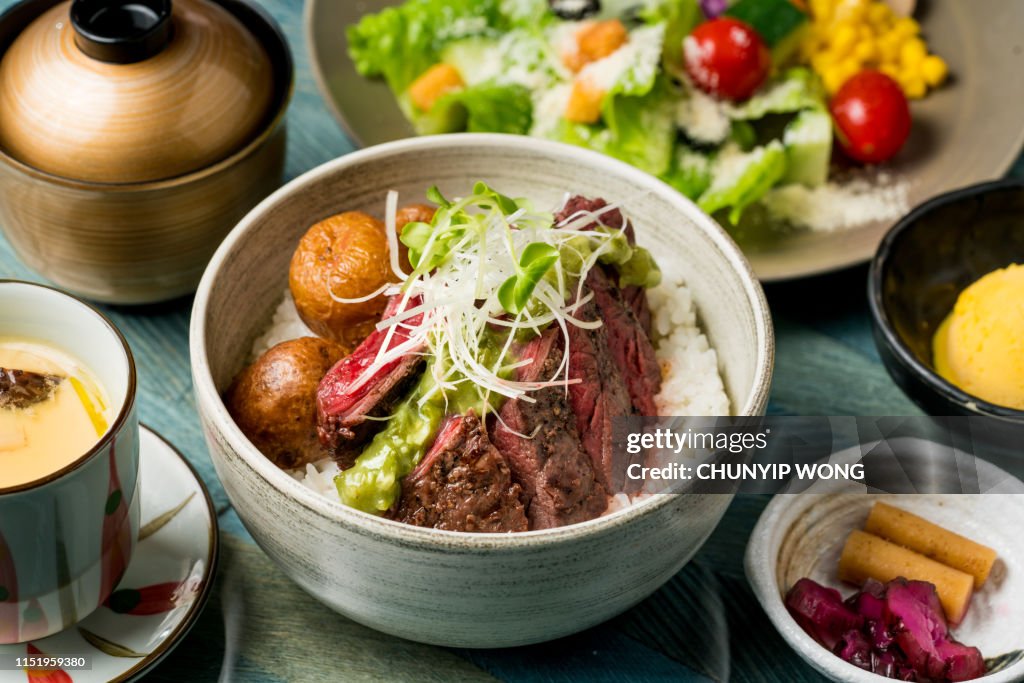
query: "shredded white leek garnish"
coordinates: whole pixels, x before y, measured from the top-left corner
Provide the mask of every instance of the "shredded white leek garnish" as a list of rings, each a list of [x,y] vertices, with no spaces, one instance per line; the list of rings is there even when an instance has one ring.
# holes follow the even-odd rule
[[[404,274],[399,263],[397,228],[398,192],[387,194],[385,223],[389,241],[391,268],[399,282],[355,300],[331,296],[338,302],[359,303],[383,295],[403,297],[398,314],[380,321],[376,329],[386,332],[385,342],[373,363],[356,379],[355,389],[383,367],[409,353],[423,353],[445,361],[431,364],[436,384],[434,391],[447,392],[468,381],[480,387],[482,397],[493,394],[530,401],[529,393],[546,387],[571,385],[567,352],[553,376],[530,382],[516,381],[514,370],[530,362],[517,359],[514,352],[522,330],[536,334],[556,324],[568,345],[569,327],[597,329],[602,322],[581,320],[575,313],[593,297],[582,289],[587,274],[622,236],[622,230],[581,230],[622,205],[614,202],[596,211],[580,211],[556,225],[552,213],[536,211],[528,200],[505,198],[479,182],[470,196],[449,202],[433,190],[431,198],[441,205],[431,225],[415,222],[405,227],[400,241],[409,246],[413,272]],[[511,278],[522,275],[526,266],[520,261],[528,245],[548,245],[559,254],[549,270],[530,284],[528,303],[514,314],[503,304],[498,290]]]

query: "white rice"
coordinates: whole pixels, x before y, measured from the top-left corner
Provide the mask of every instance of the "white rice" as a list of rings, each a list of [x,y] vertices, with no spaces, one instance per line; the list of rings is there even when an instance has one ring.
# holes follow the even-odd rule
[[[719,369],[717,354],[699,327],[696,308],[689,290],[681,278],[665,278],[662,284],[648,292],[652,312],[656,351],[662,370],[662,390],[654,399],[660,415],[667,416],[721,416],[730,414],[730,404]],[[315,336],[299,318],[290,293],[286,292],[266,332],[254,341],[252,355],[254,359],[278,343],[304,336]],[[329,457],[300,469],[292,470],[288,473],[308,488],[332,500],[338,500],[333,479],[341,470]],[[606,515],[628,506],[637,500],[619,492],[612,497]]]

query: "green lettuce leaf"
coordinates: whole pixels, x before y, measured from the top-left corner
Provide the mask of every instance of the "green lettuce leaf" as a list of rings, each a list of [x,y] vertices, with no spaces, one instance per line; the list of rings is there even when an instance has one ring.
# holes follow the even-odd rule
[[[713,164],[711,185],[701,196],[698,202],[700,208],[710,214],[726,209],[731,209],[728,218],[734,224],[738,222],[745,208],[758,200],[783,178],[787,169],[787,153],[781,142],[774,140],[767,145],[745,153],[735,146],[727,146],[716,158]]]
[[[402,4],[364,17],[347,31],[349,51],[358,72],[365,77],[384,77],[395,93],[403,93],[416,78],[439,61],[441,49],[450,41],[477,35],[495,35],[509,27],[510,21],[502,12],[500,0],[408,0]]]
[[[763,118],[769,114],[786,114],[795,113],[805,109],[820,108],[825,107],[825,95],[818,78],[811,70],[801,67],[795,67],[784,72],[779,78],[775,79],[744,103],[726,106],[726,113],[732,118],[738,120],[755,120]]]
[[[622,71],[610,89],[606,98],[621,95],[637,97],[648,94],[655,86],[659,73],[661,48],[665,39],[665,26],[660,24],[637,28],[630,32],[629,44],[621,54],[632,55],[632,60]],[[609,59],[616,59],[615,55]]]
[[[671,95],[671,87],[663,80],[658,78],[658,84],[647,94],[640,97],[621,95],[607,96],[602,107],[602,123],[591,125],[573,123],[563,119],[555,129],[551,138],[596,150],[626,162],[654,175],[662,175],[670,169],[675,135],[674,117],[675,103]]]
[[[556,20],[555,15],[551,12],[548,0],[499,0],[499,10],[512,26],[535,26],[552,22]]]
[[[430,114],[438,112],[441,118],[454,127],[441,132],[467,131],[472,132],[492,132],[514,134],[528,134],[532,120],[532,103],[529,90],[521,86],[490,83],[483,83],[443,96],[435,105]]]
[[[648,24],[664,24],[665,28],[662,56],[663,62],[671,73],[682,65],[682,46],[684,38],[704,19],[697,0],[647,0],[640,10],[639,15],[641,20]]]
[[[661,179],[689,198],[696,201],[708,188],[712,182],[711,167],[711,159],[708,155],[695,150],[681,143],[677,147],[671,168]]]

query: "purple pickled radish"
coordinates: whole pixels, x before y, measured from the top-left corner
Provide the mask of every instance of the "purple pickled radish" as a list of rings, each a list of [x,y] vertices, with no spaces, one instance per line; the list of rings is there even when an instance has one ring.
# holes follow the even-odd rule
[[[950,639],[939,644],[937,648],[939,653],[945,664],[945,676],[947,680],[955,682],[972,680],[984,676],[986,672],[985,662],[978,648],[966,646],[954,640]]]
[[[948,630],[945,614],[938,596],[935,586],[930,583],[922,581],[910,581],[903,579],[895,580],[904,584],[907,591],[909,591],[918,601],[927,606],[928,611],[933,615],[936,620],[940,621],[944,629]]]
[[[881,652],[874,651],[871,657],[871,666],[870,670],[874,673],[887,678],[894,678],[897,670],[897,661],[895,655],[890,652]]]
[[[894,677],[898,680],[911,682],[918,681],[918,674],[914,669],[908,666],[900,666],[897,671]]]
[[[806,632],[831,651],[845,633],[851,630],[859,630],[863,624],[863,618],[851,610],[844,604],[838,591],[820,585],[812,580],[804,578],[798,581],[786,595],[785,604],[790,613]]]
[[[889,617],[886,613],[885,588],[881,583],[870,579],[865,585],[861,592],[853,595],[846,601],[846,605],[869,621],[887,622]]]
[[[910,582],[903,580],[895,580],[889,584],[886,595],[889,612],[900,621],[895,638],[896,643],[907,657],[908,663],[917,671],[927,677],[941,680],[944,676],[945,664],[937,649],[937,644],[946,640],[948,629],[933,587],[929,583],[930,593],[923,590],[919,582]]]
[[[977,648],[965,646],[952,637],[935,587],[930,583],[900,578],[884,585],[874,580],[866,582],[861,590],[842,603],[840,594],[809,579],[798,581],[786,596],[787,608],[804,630],[842,659],[860,668],[891,679],[924,683],[957,683],[981,678],[986,672],[983,657]]]
[[[701,0],[700,5],[706,18],[711,19],[716,18],[727,10],[729,6],[729,0]]]
[[[862,669],[872,671],[872,645],[859,630],[851,630],[843,634],[833,652],[844,660]]]
[[[886,585],[874,579],[868,579],[862,586],[860,593],[864,594],[868,594],[880,600],[884,600],[886,593]]]
[[[888,651],[894,641],[893,635],[886,622],[869,620],[866,624],[865,630],[870,638],[873,647],[880,652]]]

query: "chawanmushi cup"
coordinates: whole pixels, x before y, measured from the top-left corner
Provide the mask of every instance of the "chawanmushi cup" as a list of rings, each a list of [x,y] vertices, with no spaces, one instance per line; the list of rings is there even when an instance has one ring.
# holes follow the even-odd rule
[[[26,282],[0,280],[0,329],[4,336],[22,337],[51,345],[72,354],[92,371],[114,407],[109,427],[90,449],[65,466],[33,481],[0,489],[0,644],[17,643],[52,635],[85,618],[106,600],[125,572],[137,541],[140,518],[139,461],[139,430],[136,409],[136,369],[130,349],[122,334],[103,314],[78,299],[51,288]]]

